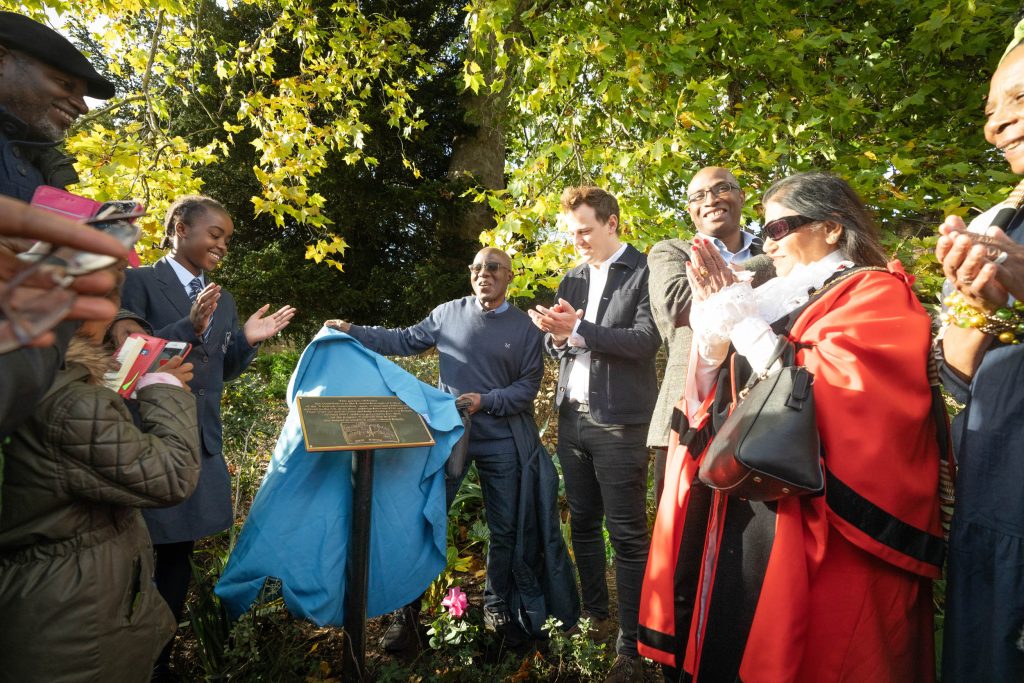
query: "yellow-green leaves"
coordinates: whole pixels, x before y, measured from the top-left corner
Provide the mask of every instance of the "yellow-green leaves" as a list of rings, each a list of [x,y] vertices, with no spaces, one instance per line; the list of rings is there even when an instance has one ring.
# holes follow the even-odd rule
[[[364,114],[372,99],[387,112],[386,124],[399,137],[410,138],[424,128],[423,111],[411,104],[417,83],[396,75],[398,68],[418,61],[423,51],[410,41],[410,28],[405,19],[363,14],[357,2],[337,2],[330,6],[308,0],[243,0],[243,5],[259,8],[267,18],[258,32],[230,41],[219,28],[232,22],[233,7],[171,0],[32,0],[27,4],[0,0],[0,6],[45,17],[47,11],[59,13],[65,34],[85,31],[104,49],[96,61],[107,64],[119,87],[118,96],[81,122],[68,142],[68,151],[77,157],[82,182],[76,191],[100,198],[136,197],[148,203],[151,217],[159,216],[176,194],[204,191],[217,195],[217,188],[203,188],[197,170],[229,154],[236,144],[250,144],[257,150],[257,164],[252,170],[261,190],[252,200],[254,215],[268,214],[278,226],[301,225],[312,231],[308,257],[340,269],[345,242],[328,231],[323,196],[309,190],[309,181],[326,169],[328,156],[337,153],[346,163],[373,166],[379,161],[364,150],[370,128]],[[163,233],[156,220],[145,221],[148,247]],[[416,178],[420,174],[411,161],[403,160]],[[432,65],[422,64],[419,74],[431,73]],[[194,113],[198,108],[204,118],[197,122]]]
[[[645,0],[548,3],[541,12],[513,0],[472,0],[468,6],[470,48],[463,73],[471,91],[489,80],[488,65],[502,63],[500,76],[508,86],[508,115],[504,123],[508,148],[507,193],[491,204],[498,225],[485,240],[521,247],[521,262],[541,280],[571,257],[569,250],[545,248],[556,236],[557,197],[567,184],[601,184],[620,198],[625,237],[642,247],[660,239],[693,234],[684,203],[686,182],[703,165],[722,165],[734,170],[747,192],[746,215],[755,221],[758,196],[775,179],[806,169],[830,170],[846,177],[871,204],[888,234],[931,234],[946,211],[973,204],[990,205],[1003,189],[992,177],[992,168],[1005,169],[983,140],[981,106],[988,79],[1019,3],[1004,0],[988,3],[954,0],[827,2],[821,5],[732,0],[682,4]],[[524,277],[513,284],[528,291],[539,281]],[[543,260],[526,259],[528,253],[545,254]]]

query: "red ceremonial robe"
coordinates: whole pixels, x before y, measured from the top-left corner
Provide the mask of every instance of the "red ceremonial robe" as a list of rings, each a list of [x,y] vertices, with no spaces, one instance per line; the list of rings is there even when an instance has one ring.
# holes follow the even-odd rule
[[[813,373],[816,410],[826,476],[825,496],[792,497],[769,503],[748,502],[713,491],[696,478],[708,441],[685,444],[673,432],[663,494],[656,520],[641,599],[639,653],[685,672],[681,680],[780,683],[787,681],[917,681],[934,679],[931,579],[939,576],[944,548],[939,521],[937,491],[939,459],[927,372],[927,357],[930,352],[930,321],[902,272],[861,271],[833,285],[799,315],[788,336],[798,344],[797,362]],[[689,435],[705,426],[708,400],[698,413]]]

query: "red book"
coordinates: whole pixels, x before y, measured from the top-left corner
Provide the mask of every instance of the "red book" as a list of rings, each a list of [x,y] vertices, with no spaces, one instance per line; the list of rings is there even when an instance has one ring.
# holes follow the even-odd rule
[[[105,385],[125,397],[131,397],[139,380],[143,376],[151,372],[158,372],[165,363],[176,356],[186,357],[192,346],[186,342],[174,342],[147,335],[135,333],[129,336],[115,354],[117,367],[105,375]]]

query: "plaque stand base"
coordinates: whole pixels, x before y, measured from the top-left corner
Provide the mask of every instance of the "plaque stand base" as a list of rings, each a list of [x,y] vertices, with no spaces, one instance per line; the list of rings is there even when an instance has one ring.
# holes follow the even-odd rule
[[[342,667],[344,681],[361,682],[370,680],[365,668],[366,638],[366,621],[370,532],[371,524],[374,450],[353,451],[352,469],[353,503],[351,533],[347,566],[347,584],[344,623],[345,640]]]

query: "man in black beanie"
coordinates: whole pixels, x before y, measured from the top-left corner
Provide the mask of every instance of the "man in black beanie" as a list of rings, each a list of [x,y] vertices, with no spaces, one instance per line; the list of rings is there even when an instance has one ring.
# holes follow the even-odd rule
[[[84,55],[65,38],[47,26],[17,13],[0,11],[0,193],[29,202],[38,185],[63,187],[78,181],[71,159],[61,154],[56,148],[78,116],[88,112],[85,96],[106,100],[114,95],[114,85],[99,74]]]

